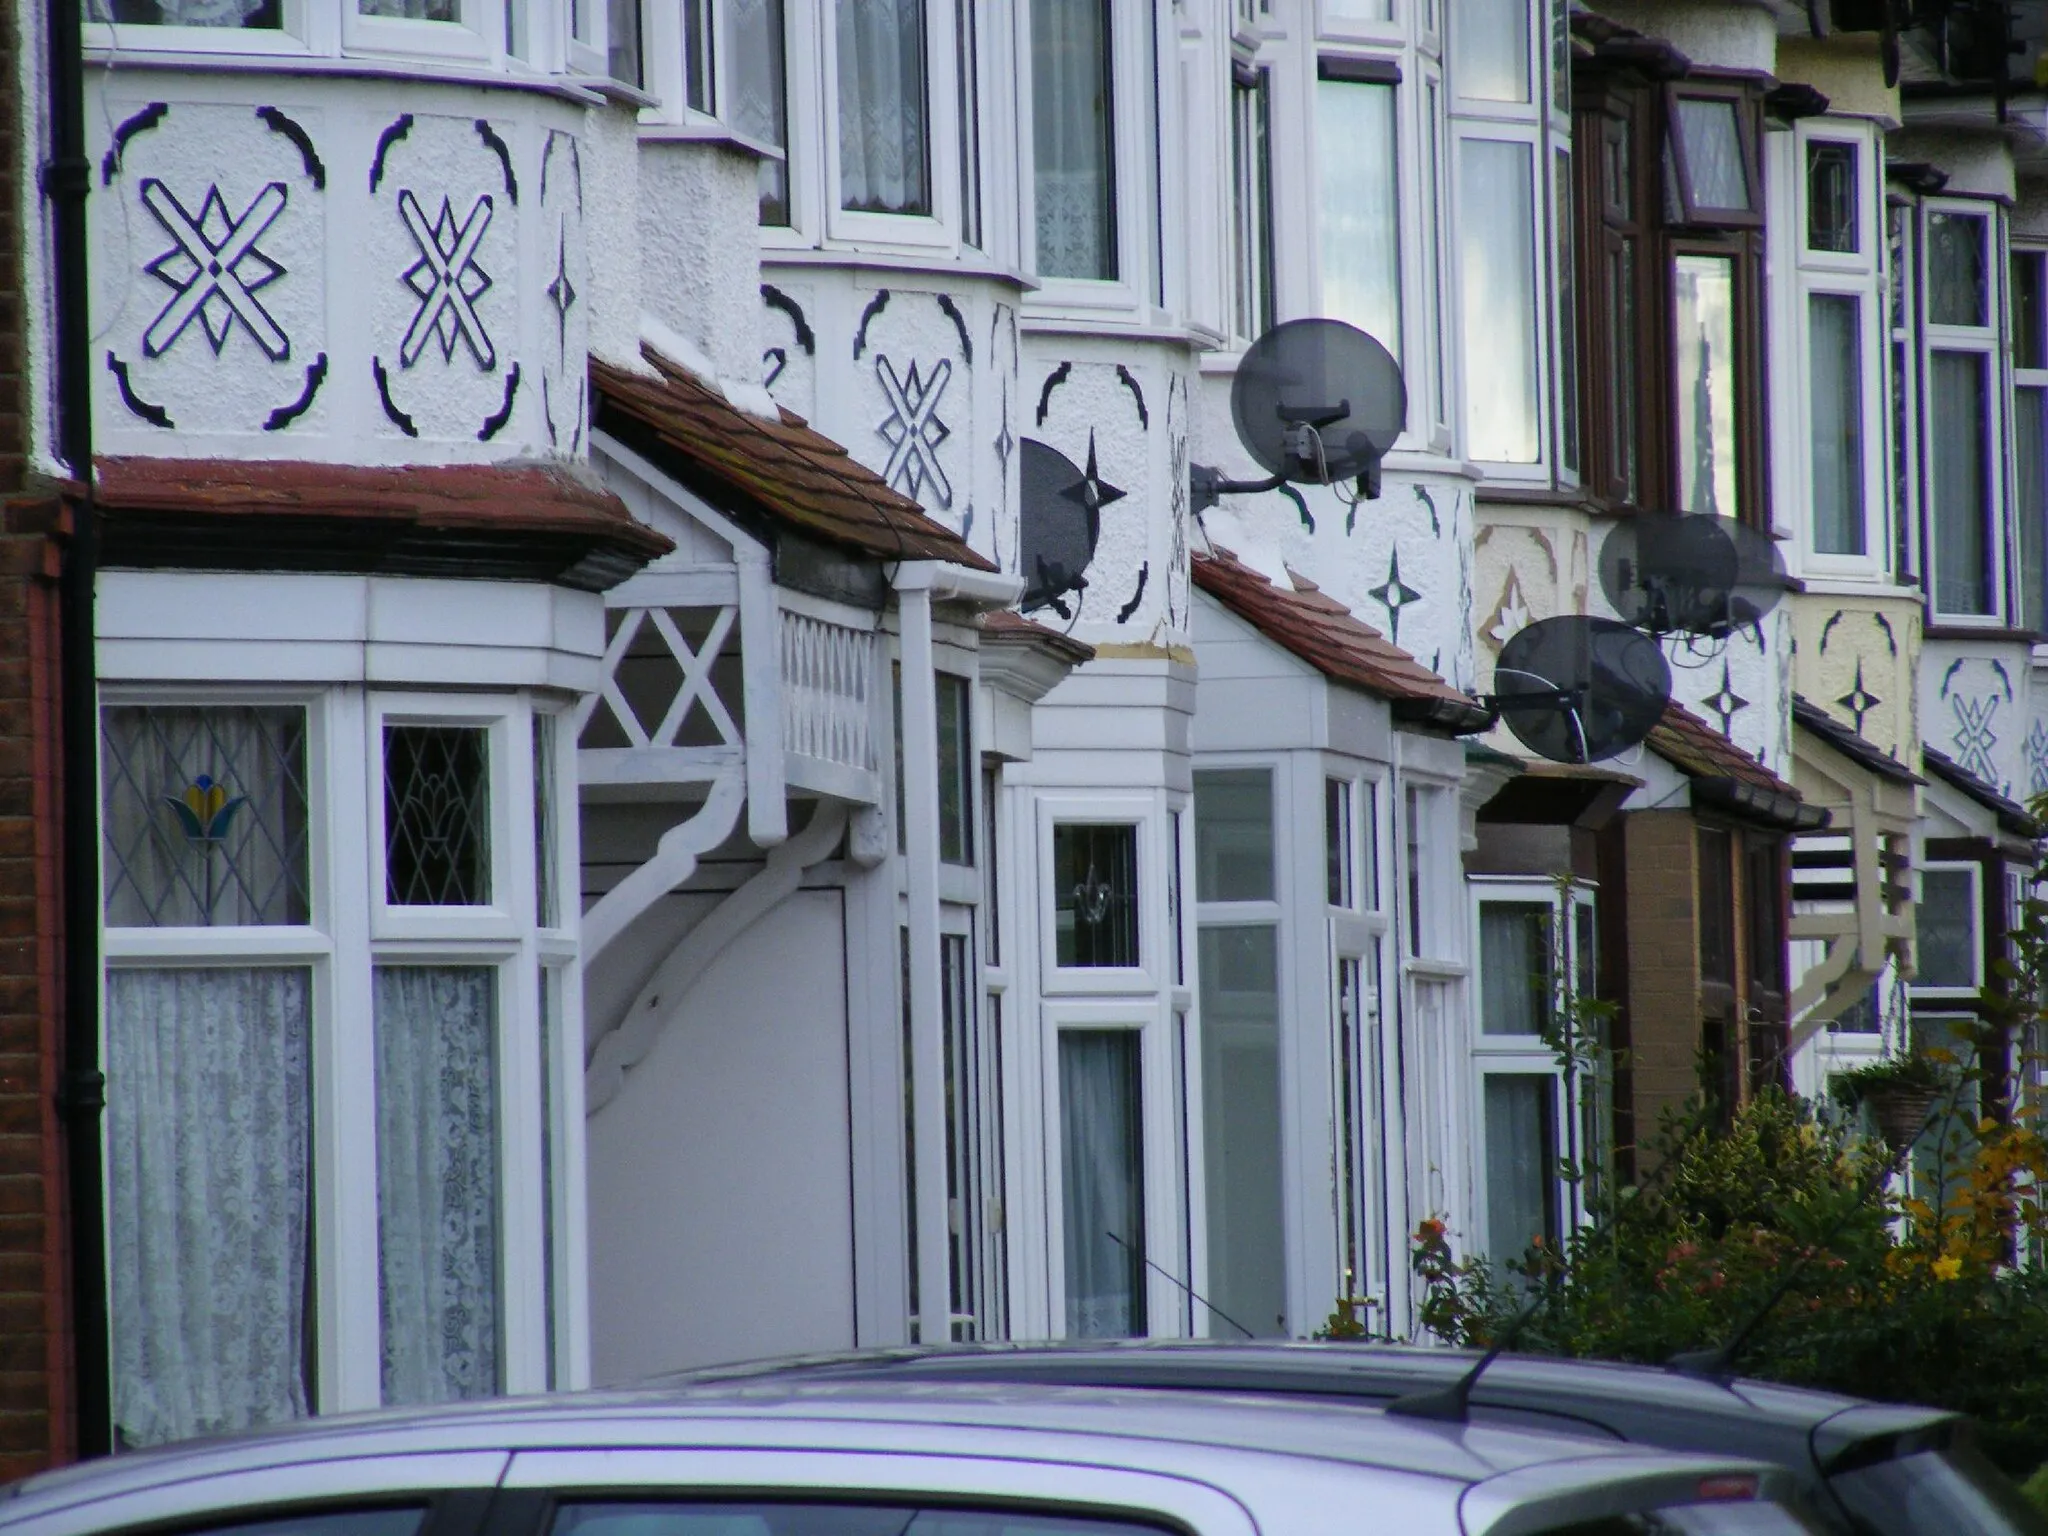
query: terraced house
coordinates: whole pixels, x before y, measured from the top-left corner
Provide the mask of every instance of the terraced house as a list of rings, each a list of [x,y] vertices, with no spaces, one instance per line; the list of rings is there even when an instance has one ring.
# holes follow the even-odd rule
[[[1583,1215],[1567,1162],[1624,1177],[1655,1117],[1704,1085],[1720,1105],[1948,1030],[1974,1011],[2041,830],[2019,803],[2048,784],[2048,693],[2033,686],[2045,577],[2041,0],[1900,7],[1843,0],[190,0],[186,0],[48,0],[12,11],[4,108],[7,446],[0,1051],[0,1446],[14,1468],[317,1412],[579,1386],[753,1354],[918,1340],[1310,1332],[1346,1297],[1381,1331],[1412,1335],[1408,1234],[1440,1217],[1462,1252],[1511,1256]],[[1734,518],[1777,547],[1789,590],[1730,637],[1667,643],[1675,695],[1639,748],[1591,764],[1538,758],[1487,706],[1502,646],[1543,617],[1606,614],[1601,549],[1636,517],[1678,510]],[[1406,402],[1377,484],[1261,489],[1230,410],[1238,360],[1277,323],[1310,316],[1358,326],[1399,362]]]

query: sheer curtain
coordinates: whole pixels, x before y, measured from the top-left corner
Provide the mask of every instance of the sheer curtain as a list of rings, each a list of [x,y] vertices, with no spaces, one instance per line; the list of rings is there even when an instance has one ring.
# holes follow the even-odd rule
[[[308,1412],[306,1333],[310,1202],[309,973],[302,969],[115,970],[107,974],[107,1177],[114,1418],[119,1445],[138,1446],[286,1420]]]
[[[1116,278],[1113,161],[1110,136],[1109,15],[1103,0],[1031,0],[1032,69],[1037,255],[1040,275],[1097,280]]]
[[[1138,1336],[1147,1332],[1143,1276],[1143,1194],[1138,1033],[1129,1030],[1063,1031],[1059,1039],[1067,1336],[1072,1338]]]
[[[841,204],[847,210],[899,214],[930,213],[923,0],[837,0],[837,23]]]
[[[492,1395],[499,1390],[497,1136],[494,969],[487,967],[384,966],[376,969],[374,981],[377,1147],[383,1400],[388,1404],[428,1403]]]
[[[1490,1074],[1484,1080],[1489,1260],[1497,1264],[1520,1259],[1537,1237],[1551,1242],[1557,1235],[1554,1142],[1555,1080],[1547,1074]]]

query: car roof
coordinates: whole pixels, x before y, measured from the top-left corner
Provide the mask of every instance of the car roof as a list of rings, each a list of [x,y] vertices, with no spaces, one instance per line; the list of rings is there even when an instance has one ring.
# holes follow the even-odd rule
[[[816,1379],[1059,1381],[1067,1384],[1280,1394],[1380,1401],[1448,1386],[1473,1369],[1478,1352],[1426,1346],[1325,1341],[1133,1340],[949,1346],[871,1350],[738,1364],[667,1378],[674,1382],[800,1374]],[[1718,1450],[1757,1454],[1751,1447],[1811,1438],[1828,1442],[1952,1423],[1960,1417],[1943,1409],[1875,1404],[1847,1395],[1744,1378],[1712,1379],[1655,1366],[1504,1353],[1489,1364],[1473,1390],[1476,1405],[1579,1418],[1628,1437],[1656,1440],[1659,1434],[1699,1439]]]
[[[306,1420],[244,1436],[132,1453],[27,1479],[0,1501],[0,1525],[160,1485],[337,1460],[430,1452],[723,1447],[943,1452],[950,1455],[1014,1456],[1023,1449],[1040,1458],[1205,1476],[1249,1458],[1287,1457],[1433,1479],[1454,1492],[1501,1478],[1587,1484],[1629,1476],[1697,1477],[1727,1470],[1757,1470],[1752,1464],[1677,1455],[1523,1430],[1393,1419],[1371,1406],[1195,1393],[976,1382],[889,1383],[766,1377],[721,1385],[567,1394]]]

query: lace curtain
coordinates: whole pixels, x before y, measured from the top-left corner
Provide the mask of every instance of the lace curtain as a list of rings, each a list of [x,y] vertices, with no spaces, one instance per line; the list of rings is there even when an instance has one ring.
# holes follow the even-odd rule
[[[734,127],[766,143],[787,148],[783,0],[728,0],[726,19],[727,51],[726,110]],[[771,225],[788,223],[786,161],[762,160],[760,167],[760,222]]]
[[[359,0],[359,10],[362,15],[438,22],[455,22],[459,20],[457,0]]]
[[[1033,0],[1031,8],[1035,212],[1038,267],[1041,276],[1110,280],[1116,276],[1110,119],[1108,7],[1100,0]]]
[[[499,1391],[497,1094],[495,1052],[495,972],[489,967],[386,966],[374,974],[377,1149],[383,1402],[417,1404],[487,1396]]]
[[[308,1412],[306,1320],[310,1218],[309,973],[301,969],[115,970],[107,975],[107,1184],[114,1413],[118,1444],[138,1446],[286,1420]]]
[[[267,6],[270,0],[148,0],[143,5],[115,0],[89,0],[87,15],[91,21],[127,25],[166,25],[240,28],[249,25]],[[253,24],[274,26],[278,23],[273,19]]]
[[[1059,1041],[1067,1337],[1074,1338],[1138,1336],[1146,1332],[1142,1253],[1144,1221],[1138,1035],[1134,1030],[1062,1031]]]
[[[927,105],[923,0],[838,0],[837,35],[840,141],[841,205],[850,211],[927,215],[931,211],[927,151]]]

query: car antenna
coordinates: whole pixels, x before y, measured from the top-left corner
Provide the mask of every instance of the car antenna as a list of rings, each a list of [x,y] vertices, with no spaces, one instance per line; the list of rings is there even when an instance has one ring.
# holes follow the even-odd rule
[[[1480,1376],[1503,1352],[1510,1348],[1525,1326],[1548,1299],[1547,1292],[1539,1292],[1501,1331],[1498,1337],[1476,1363],[1459,1380],[1448,1387],[1404,1395],[1389,1403],[1384,1411],[1390,1415],[1459,1423],[1468,1423],[1470,1398]]]
[[[1252,1331],[1199,1294],[1190,1286],[1143,1254],[1136,1251],[1115,1232],[1105,1229],[1105,1235],[1127,1252],[1174,1284],[1193,1300],[1236,1328],[1247,1340],[1258,1337]]]
[[[1665,1369],[1675,1373],[1720,1384],[1732,1379],[1735,1360],[1765,1320],[1787,1296],[1807,1270],[1816,1248],[1810,1247],[1787,1266],[1781,1280],[1729,1338],[1719,1345],[1675,1354],[1665,1362]],[[1896,1174],[1918,1138],[1918,1132],[1879,1167],[1855,1202],[1842,1212],[1821,1239],[1820,1247],[1832,1242],[1851,1216]],[[1936,1111],[1931,1109],[1920,1130],[1931,1124]]]

